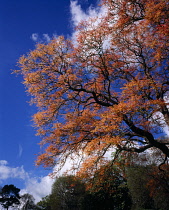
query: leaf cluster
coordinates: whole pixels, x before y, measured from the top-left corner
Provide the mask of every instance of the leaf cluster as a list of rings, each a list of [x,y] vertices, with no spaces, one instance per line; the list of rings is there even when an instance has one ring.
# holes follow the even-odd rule
[[[29,94],[33,97],[31,102],[37,105],[38,111],[33,117],[37,132],[42,138],[41,144],[44,149],[43,153],[38,156],[37,165],[41,164],[46,167],[52,167],[59,163],[64,164],[66,159],[73,153],[78,155],[83,159],[83,163],[79,169],[82,173],[86,172],[89,176],[96,170],[107,163],[105,156],[108,152],[116,150],[119,155],[122,151],[130,152],[141,153],[151,148],[158,148],[167,159],[169,155],[168,141],[159,141],[158,137],[169,124],[168,96],[169,90],[169,24],[168,19],[169,15],[168,0],[103,0],[102,4],[106,9],[107,12],[101,18],[96,18],[81,22],[76,30],[77,36],[77,42],[75,45],[72,40],[68,40],[61,36],[53,40],[47,44],[38,44],[35,49],[26,55],[21,57],[19,61],[20,68],[19,73],[23,75],[25,85]]]

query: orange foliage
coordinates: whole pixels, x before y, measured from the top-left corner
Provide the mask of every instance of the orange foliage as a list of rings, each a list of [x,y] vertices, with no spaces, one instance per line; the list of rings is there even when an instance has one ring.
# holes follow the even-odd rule
[[[62,158],[66,158],[72,153],[80,152],[84,157],[83,165],[79,168],[82,172],[98,168],[105,163],[105,153],[114,149],[121,151],[142,152],[149,148],[154,147],[159,148],[163,154],[169,157],[169,150],[166,142],[159,142],[155,135],[160,132],[163,126],[169,125],[169,119],[168,104],[164,98],[168,95],[169,87],[169,69],[168,65],[169,61],[169,23],[168,19],[169,11],[167,0],[103,0],[102,4],[107,8],[107,14],[98,20],[97,18],[82,22],[77,28],[77,43],[75,47],[71,40],[65,40],[64,37],[59,37],[46,44],[38,44],[35,50],[25,56],[21,57],[19,62],[21,69],[19,72],[23,75],[25,84],[28,92],[32,97],[32,103],[36,104],[39,110],[34,116],[34,121],[39,134],[42,138],[42,145],[48,145],[43,154],[38,157],[37,164],[44,164],[45,167],[53,165]],[[154,117],[157,112],[161,113],[163,117],[161,120]]]

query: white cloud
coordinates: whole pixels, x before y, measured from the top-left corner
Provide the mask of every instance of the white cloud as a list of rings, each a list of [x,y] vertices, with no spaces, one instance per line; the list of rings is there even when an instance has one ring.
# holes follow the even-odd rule
[[[49,35],[47,34],[43,34],[43,38],[44,38],[46,42],[50,42],[51,39]]]
[[[82,8],[78,3],[78,1],[71,1],[70,6],[70,13],[71,11],[73,25],[76,26],[82,21],[87,20],[91,18],[97,18],[95,17],[102,18],[100,17],[104,16],[105,12],[106,12],[106,8],[102,6],[92,7],[90,6],[86,12],[85,11],[84,12]]]
[[[163,130],[168,137],[169,135],[169,129],[168,125],[164,127]]]
[[[0,182],[9,178],[16,178],[23,179],[23,180],[27,178],[28,177],[28,173],[26,172],[25,171],[23,167],[24,166],[18,167],[10,167],[8,166],[8,162],[5,160],[0,160]]]
[[[26,184],[25,189],[22,189],[20,193],[23,194],[27,193],[31,194],[35,198],[35,202],[36,202],[40,201],[42,197],[46,197],[45,196],[50,194],[51,192],[52,185],[55,179],[53,179],[49,176],[45,176],[45,177],[38,178],[36,177],[32,178],[28,178],[26,181],[25,186]]]
[[[167,91],[164,97],[164,100],[167,105],[168,110],[169,108],[169,91]],[[163,129],[167,136],[169,136],[169,127],[166,123],[166,125]]]
[[[42,36],[41,36],[37,33],[33,33],[31,36],[31,38],[33,41],[41,43],[41,42],[44,43],[42,42],[47,42],[47,43],[51,41],[51,39],[57,37],[57,35],[55,34],[52,35],[52,37],[48,34],[42,34]]]
[[[77,171],[78,170],[80,165],[82,162],[84,157],[83,153],[79,151],[79,153],[77,154],[73,153],[68,156],[64,164],[65,165],[56,165],[56,167],[54,167],[53,171],[56,172],[57,172],[57,176],[61,176],[66,173],[67,174],[75,175]]]
[[[33,33],[31,36],[31,39],[36,42],[38,40],[39,36],[37,33]]]
[[[153,114],[151,121],[152,119],[152,121],[155,125],[158,124],[162,129],[164,133],[168,136],[169,136],[169,127],[166,122],[162,113],[160,112],[156,112],[155,114],[154,112],[154,116]]]
[[[87,9],[89,10],[84,11],[80,5],[79,6],[78,1],[71,1],[70,6],[70,10],[72,18],[71,17],[72,25],[75,29],[77,25],[82,21],[91,21],[92,23],[92,27],[97,27],[100,22],[101,22],[103,17],[106,15],[107,9],[105,6],[101,6],[93,7],[91,6]],[[71,38],[74,43],[75,45],[78,33],[76,30],[72,33],[72,38]],[[89,30],[91,29],[89,28],[88,28]]]
[[[82,9],[80,5],[79,6],[77,1],[71,1],[70,8],[71,13],[72,17],[73,25],[76,25],[74,26],[79,25],[77,24],[83,20],[87,19],[88,16],[87,15]]]
[[[7,165],[9,163],[5,160],[0,160],[0,165]]]

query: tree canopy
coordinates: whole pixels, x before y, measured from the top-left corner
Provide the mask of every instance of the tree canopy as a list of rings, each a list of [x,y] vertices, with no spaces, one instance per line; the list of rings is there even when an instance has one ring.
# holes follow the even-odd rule
[[[26,193],[27,194],[23,194],[20,198],[21,208],[21,210],[27,210],[32,209],[30,210],[37,209],[37,206],[35,205],[35,201],[34,197],[30,194]]]
[[[12,185],[6,185],[1,189],[0,194],[0,202],[2,206],[8,210],[10,206],[11,208],[14,205],[19,205],[20,203],[19,199],[20,199],[19,193],[20,189],[11,184]]]
[[[52,187],[52,191],[50,197],[51,209],[53,210],[57,209],[60,210],[64,209],[65,210],[77,210],[81,209],[81,201],[85,193],[85,187],[84,183],[74,176],[62,176],[64,177],[59,177],[54,183]]]
[[[62,176],[56,179],[52,187],[52,190],[50,195],[42,199],[37,205],[38,209],[53,210],[57,209],[58,210],[62,209],[67,210],[96,210],[94,209],[101,210],[115,209],[126,210],[131,209],[131,200],[128,189],[126,184],[126,180],[120,175],[118,170],[115,171],[112,167],[110,170],[105,172],[105,176],[101,175],[101,178],[97,173],[94,182],[92,179],[92,186],[88,191],[86,187],[91,184],[83,180],[79,179],[79,177],[70,175],[66,176]]]
[[[38,208],[42,210],[42,209],[45,210],[51,210],[51,200],[49,195],[47,196],[42,198],[42,200],[40,200],[37,204],[37,210]]]
[[[37,164],[41,164],[46,167],[53,166],[60,161],[64,161],[71,153],[79,154],[83,159],[83,163],[80,168],[81,173],[90,171],[107,162],[104,157],[107,151],[116,150],[117,154],[123,151],[140,153],[145,151],[150,148],[156,148],[160,150],[166,160],[169,156],[168,140],[159,140],[158,137],[169,124],[168,96],[169,86],[169,5],[167,0],[103,0],[102,5],[106,12],[101,17],[89,19],[81,22],[76,29],[77,38],[76,42],[65,38],[61,36],[52,40],[46,44],[39,43],[35,49],[26,55],[21,57],[19,62],[20,68],[19,73],[23,75],[25,84],[28,92],[32,97],[32,103],[36,104],[38,108],[37,112],[33,117],[37,132],[42,138],[41,145],[47,145],[43,153],[38,156]]]

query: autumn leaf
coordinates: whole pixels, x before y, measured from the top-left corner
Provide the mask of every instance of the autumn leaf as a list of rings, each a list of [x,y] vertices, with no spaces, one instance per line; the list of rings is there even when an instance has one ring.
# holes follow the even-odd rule
[[[107,7],[107,13],[100,19],[90,19],[79,24],[76,30],[77,34],[77,43],[75,44],[70,40],[68,40],[63,37],[59,37],[46,44],[38,44],[35,50],[20,58],[20,68],[19,73],[23,75],[25,85],[29,94],[32,96],[32,103],[36,104],[38,108],[37,113],[33,116],[34,122],[38,132],[42,139],[41,145],[44,145],[44,152],[38,157],[37,164],[41,164],[47,166],[53,166],[57,163],[68,158],[70,154],[80,152],[83,156],[83,164],[79,167],[79,171],[85,176],[89,176],[100,167],[106,163],[105,154],[109,151],[117,150],[117,154],[123,151],[141,153],[152,147],[158,148],[168,158],[169,154],[168,142],[160,142],[157,137],[162,130],[164,125],[169,127],[169,116],[168,103],[164,98],[168,96],[169,86],[169,70],[168,66],[169,60],[169,39],[168,2],[165,0],[152,0],[148,1],[142,0],[104,0],[101,5]],[[154,115],[159,111],[163,117],[164,124],[160,124],[154,120]]]

